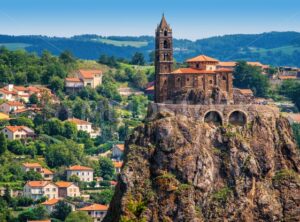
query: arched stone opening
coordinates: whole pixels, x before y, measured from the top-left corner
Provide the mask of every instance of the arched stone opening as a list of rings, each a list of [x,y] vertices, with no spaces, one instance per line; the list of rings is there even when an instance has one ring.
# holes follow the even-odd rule
[[[232,125],[243,126],[247,123],[247,117],[245,113],[241,111],[236,110],[236,111],[231,112],[231,114],[229,116],[228,123]]]
[[[204,118],[204,122],[218,126],[222,125],[222,116],[216,111],[209,111],[205,114]]]
[[[168,49],[169,48],[169,44],[167,40],[165,40],[164,43],[164,49]]]

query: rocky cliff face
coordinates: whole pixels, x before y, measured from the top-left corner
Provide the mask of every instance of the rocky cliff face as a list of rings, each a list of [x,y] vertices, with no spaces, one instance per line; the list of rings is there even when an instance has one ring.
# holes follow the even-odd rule
[[[179,115],[174,115],[166,113],[158,113],[155,118],[136,130],[126,145],[125,156],[125,164],[116,188],[116,192],[104,222],[129,221],[190,221],[194,222],[207,221],[300,221],[300,156],[287,120],[277,115],[265,117],[259,114],[244,127],[223,126],[217,127]]]

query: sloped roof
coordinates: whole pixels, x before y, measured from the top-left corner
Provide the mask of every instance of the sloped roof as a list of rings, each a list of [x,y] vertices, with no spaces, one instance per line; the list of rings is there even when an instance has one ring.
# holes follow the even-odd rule
[[[232,61],[227,61],[229,62],[219,62],[218,66],[219,64],[219,66],[228,67],[232,67],[236,66],[237,63]]]
[[[55,183],[55,185],[61,188],[65,188],[70,186],[74,184],[71,182],[61,181],[59,181]]]
[[[250,89],[239,89],[240,92],[244,95],[253,95],[253,91]]]
[[[92,204],[92,205],[78,209],[81,211],[106,211],[108,210],[108,206],[99,204]]]
[[[215,73],[215,71],[205,70],[196,69],[192,68],[180,68],[178,69],[173,71],[171,74],[211,74]]]
[[[80,82],[82,81],[78,78],[74,78],[68,77],[70,78],[65,78],[65,81],[72,82]]]
[[[91,123],[87,121],[75,118],[69,118],[67,121],[71,122],[77,125],[91,125]]]
[[[33,187],[44,187],[49,184],[51,183],[48,181],[28,181],[27,184],[28,186]]]
[[[5,128],[10,131],[12,132],[16,132],[20,130],[23,130],[28,133],[34,133],[33,130],[32,130],[29,128],[25,126],[6,126]]]
[[[24,106],[24,104],[18,101],[8,101],[4,103],[7,104],[10,106]]]
[[[116,148],[117,146],[119,150],[124,151],[124,146],[125,148],[124,144],[116,144]]]
[[[93,77],[97,74],[102,74],[102,71],[100,70],[86,70],[80,69],[79,72],[83,78],[88,79],[90,79],[95,78]]]
[[[23,163],[22,165],[27,168],[35,168],[40,167],[42,166],[38,163]]]
[[[54,199],[50,199],[40,204],[45,205],[53,205],[57,204],[60,200],[61,199],[52,198]]]
[[[75,165],[70,167],[66,170],[71,171],[93,171],[93,169],[89,167],[79,165]]]
[[[278,78],[282,80],[296,79],[297,79],[297,76],[293,76],[289,75],[291,76],[279,76]]]
[[[121,161],[117,161],[113,162],[114,167],[117,168],[121,168],[123,166],[123,162]]]
[[[42,168],[43,173],[46,174],[50,175],[54,174],[52,171],[46,168]]]
[[[159,28],[162,29],[166,28],[170,29],[170,27],[167,22],[163,13],[161,21],[159,25]]]
[[[219,62],[218,60],[208,56],[204,55],[200,55],[198,56],[187,60],[187,62]]]

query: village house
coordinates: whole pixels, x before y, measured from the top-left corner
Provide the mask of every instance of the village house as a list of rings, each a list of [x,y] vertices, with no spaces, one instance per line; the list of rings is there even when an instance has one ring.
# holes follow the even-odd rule
[[[90,136],[91,138],[95,138],[100,135],[100,129],[98,128],[94,129],[92,126],[92,122],[91,124],[90,122],[75,118],[69,118],[67,121],[74,123],[77,127],[78,132],[79,130],[87,132]]]
[[[80,192],[80,188],[78,186],[71,182],[60,181],[55,183],[55,184],[58,188],[58,196],[59,198],[74,197],[80,197],[81,193]]]
[[[237,62],[229,61],[227,62],[219,62],[217,66],[218,69],[229,69],[233,71],[235,69]],[[261,62],[247,62],[247,64],[253,66],[261,68],[261,69],[263,72],[263,74],[266,74],[267,70],[271,67],[269,65],[265,65],[260,63]]]
[[[99,204],[92,204],[92,205],[84,207],[79,209],[79,211],[84,211],[88,213],[88,215],[92,217],[94,221],[94,222],[98,222],[102,221],[106,214],[108,209],[108,206],[103,205]]]
[[[6,126],[5,128],[0,131],[5,135],[7,139],[12,140],[23,139],[30,138],[34,138],[35,136],[35,134],[33,130],[26,126]]]
[[[12,84],[10,84],[0,89],[0,99],[3,99],[9,101],[20,101],[29,102],[29,99],[31,95],[36,94],[39,99],[42,97],[42,94],[46,93],[52,96],[51,91],[48,89],[42,86],[31,86],[27,87],[21,86],[15,86]]]
[[[114,144],[112,148],[112,158],[116,160],[121,160],[123,158],[124,148],[124,144]]]
[[[70,167],[66,170],[67,174],[67,179],[74,175],[78,177],[81,180],[79,181],[88,182],[92,182],[94,178],[93,179],[94,170],[92,168],[78,165],[75,165]]]
[[[6,114],[9,114],[15,111],[20,110],[25,108],[25,105],[22,103],[18,101],[8,101],[0,105],[0,111]]]
[[[45,202],[41,203],[44,207],[45,205],[45,207],[48,212],[48,213],[52,213],[54,211],[55,207],[59,202],[59,201],[63,201],[60,199],[55,198],[47,200]],[[69,206],[70,206],[72,211],[75,211],[75,205],[64,200],[65,203]]]
[[[23,163],[22,165],[22,169],[26,172],[30,171],[31,170],[32,170],[39,173],[43,176],[44,180],[51,181],[53,179],[54,173],[50,170],[46,168],[44,168],[38,163]]]
[[[117,174],[121,172],[121,169],[123,165],[123,161],[113,161],[113,166],[114,164],[115,171]]]
[[[48,181],[28,181],[25,185],[23,189],[23,194],[25,197],[29,197],[35,200],[37,200],[43,197],[52,198],[58,198],[58,187],[54,184]]]
[[[89,86],[87,87],[95,88],[100,85],[102,84],[102,77],[103,75],[101,70],[85,70],[81,69],[76,72],[74,77],[69,77],[65,79],[65,87],[67,92],[76,92],[83,88]]]

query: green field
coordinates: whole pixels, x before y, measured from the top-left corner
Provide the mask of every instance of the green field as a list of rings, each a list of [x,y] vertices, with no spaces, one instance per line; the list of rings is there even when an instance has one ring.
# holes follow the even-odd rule
[[[3,46],[10,50],[14,50],[13,51],[15,50],[24,49],[32,45],[24,43],[0,43],[0,46]]]
[[[138,41],[120,41],[108,39],[103,38],[99,38],[97,39],[93,39],[93,41],[95,41],[103,43],[112,45],[116,46],[123,47],[129,46],[138,48],[143,47],[148,45],[148,42]]]
[[[300,51],[300,47],[294,46],[286,46],[282,47],[269,49],[259,48],[251,48],[251,51],[254,52],[259,53],[264,55],[268,53],[266,52],[273,52],[271,53],[282,52],[284,54],[292,55],[292,53],[296,50]]]

